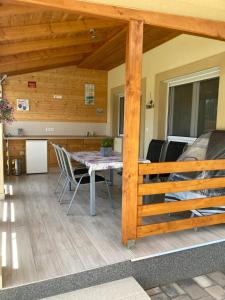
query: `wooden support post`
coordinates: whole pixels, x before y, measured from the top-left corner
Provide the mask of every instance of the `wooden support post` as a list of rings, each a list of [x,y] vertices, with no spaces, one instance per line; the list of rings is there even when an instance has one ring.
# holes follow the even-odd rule
[[[122,240],[123,244],[127,245],[128,241],[135,240],[137,236],[137,228],[138,184],[138,166],[139,152],[140,118],[141,96],[141,83],[143,40],[143,21],[131,20],[129,23],[129,29],[127,34],[126,57],[126,75],[125,98],[124,132],[123,151],[123,181],[122,204]]]

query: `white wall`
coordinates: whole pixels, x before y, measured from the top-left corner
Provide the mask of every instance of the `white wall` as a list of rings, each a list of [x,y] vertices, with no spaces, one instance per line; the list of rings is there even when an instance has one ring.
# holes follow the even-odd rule
[[[200,60],[225,51],[225,42],[224,42],[187,35],[182,35],[175,38],[145,53],[143,57],[142,77],[147,79],[146,88],[146,101],[148,101],[150,94],[155,98],[155,79],[157,74],[163,72]],[[125,67],[124,64],[108,72],[108,99],[110,99],[110,93],[111,89],[124,84],[125,80]],[[146,110],[145,119],[145,154],[146,152],[149,141],[153,138],[154,118],[154,109]],[[107,134],[111,134],[111,129],[112,121],[110,118],[111,105],[109,100],[108,105],[108,113]],[[154,99],[156,103],[158,99]]]
[[[83,135],[87,135],[87,132],[95,133],[95,135],[106,135],[106,123],[84,123],[62,122],[49,122],[27,121],[15,121],[10,125],[6,125],[4,129],[5,134],[17,135],[17,129],[22,127],[24,131],[24,135],[28,136],[39,135],[79,135],[77,136]],[[46,128],[54,128],[54,131],[46,131]]]

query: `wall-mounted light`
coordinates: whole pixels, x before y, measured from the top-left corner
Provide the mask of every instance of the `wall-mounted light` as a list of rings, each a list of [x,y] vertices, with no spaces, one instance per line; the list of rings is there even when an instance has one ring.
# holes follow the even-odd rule
[[[154,101],[151,96],[151,92],[150,94],[150,97],[147,103],[146,104],[146,109],[150,109],[154,108]]]
[[[96,29],[95,28],[91,28],[89,31],[91,35],[91,38],[94,39],[96,38]]]

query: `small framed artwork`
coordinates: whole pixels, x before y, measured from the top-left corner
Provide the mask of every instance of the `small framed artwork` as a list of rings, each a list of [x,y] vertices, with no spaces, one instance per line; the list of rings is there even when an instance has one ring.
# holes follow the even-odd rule
[[[95,101],[95,84],[90,83],[86,83],[85,86],[85,105],[94,105]]]
[[[17,111],[29,111],[29,100],[27,99],[17,99]]]

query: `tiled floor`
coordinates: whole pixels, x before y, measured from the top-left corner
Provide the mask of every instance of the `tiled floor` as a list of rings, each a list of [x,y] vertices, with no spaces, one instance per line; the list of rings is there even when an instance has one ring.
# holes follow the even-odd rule
[[[183,280],[178,281],[178,282],[163,286],[153,288],[147,291],[148,294],[151,298],[151,300],[167,300],[171,299],[176,300],[225,300],[225,273],[219,272],[210,273],[206,275],[199,276],[191,279]]]

